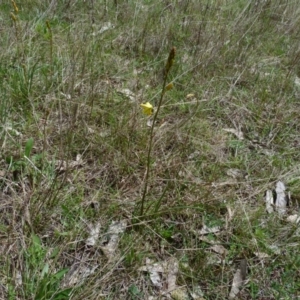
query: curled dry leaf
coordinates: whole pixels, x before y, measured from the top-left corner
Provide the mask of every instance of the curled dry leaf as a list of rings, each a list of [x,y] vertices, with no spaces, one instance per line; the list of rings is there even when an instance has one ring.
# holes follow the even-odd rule
[[[17,130],[10,126],[5,126],[5,130],[11,134],[17,136],[23,136],[21,132],[17,131]]]
[[[174,300],[189,300],[189,295],[187,290],[185,289],[187,288],[178,288],[170,292],[171,298]]]
[[[200,230],[197,232],[201,235],[204,235],[212,233],[216,233],[220,231],[220,227],[218,226],[212,227],[208,227],[204,224],[201,230]]]
[[[188,157],[189,160],[193,160],[200,156],[200,153],[197,149],[195,152],[191,153]]]
[[[224,246],[220,245],[216,245],[218,244],[214,245],[208,248],[211,250],[219,254],[223,255],[227,255],[228,251]]]
[[[300,78],[296,76],[294,82],[297,87],[300,87]]]
[[[286,188],[283,182],[282,181],[278,181],[276,185],[276,186],[275,190],[277,195],[276,198],[276,204],[275,202],[276,208],[277,210],[280,215],[284,215],[286,212],[287,201],[287,197],[285,193]]]
[[[97,243],[96,242],[98,239],[100,231],[100,223],[98,223],[94,226],[93,225],[89,226],[90,231],[89,236],[86,241],[86,245],[89,246],[93,246]]]
[[[109,241],[107,245],[101,247],[101,249],[105,255],[109,260],[111,260],[115,257],[115,253],[120,239],[119,234],[123,233],[125,231],[127,224],[126,220],[120,220],[122,221],[114,222],[112,223],[109,228],[107,233],[109,236]]]
[[[153,125],[153,120],[154,119],[150,118],[148,120],[147,118],[147,123],[146,123],[148,127],[152,127]]]
[[[168,266],[167,282],[168,284],[168,291],[171,291],[176,289],[176,283],[178,271],[179,267],[178,262],[175,258],[173,258],[169,260],[167,264]]]
[[[98,267],[98,265],[92,265],[85,263],[74,263],[67,274],[65,276],[62,282],[62,285],[64,288],[69,287],[74,287],[74,286],[82,284],[86,279],[88,276],[93,275]]]
[[[296,223],[297,225],[300,221],[300,216],[297,214],[292,215],[288,216],[286,220],[291,223]]]
[[[186,99],[194,98],[195,96],[195,94],[191,93],[186,95]]]
[[[267,190],[266,193],[266,199],[265,197],[266,205],[266,211],[269,213],[273,213],[274,211],[274,201],[273,194],[271,190]]]
[[[84,161],[83,161],[81,153],[76,155],[76,160],[74,161],[66,162],[68,161],[58,160],[55,162],[56,170],[62,172],[67,170],[68,169],[73,169],[77,167],[83,166],[84,165]]]
[[[239,140],[243,140],[244,138],[243,132],[240,130],[235,129],[231,128],[224,128],[223,131],[234,134]]]
[[[229,295],[229,299],[235,299],[238,294],[243,283],[242,272],[240,268],[238,268],[234,276],[231,289]]]
[[[103,33],[108,30],[113,29],[115,26],[110,22],[105,22],[97,32],[93,32],[92,35],[95,36]]]
[[[200,235],[202,236],[199,236],[199,240],[200,240],[208,244],[214,245],[217,244],[221,244],[221,242],[215,239],[210,239],[208,236],[204,235]]]
[[[204,294],[199,286],[194,286],[193,289],[194,290],[190,292],[191,298],[194,300],[206,300],[202,297],[204,297]]]
[[[269,255],[265,253],[261,252],[254,252],[255,256],[260,259],[264,259],[269,258]]]
[[[244,176],[243,172],[241,170],[233,168],[229,169],[226,172],[227,175],[231,177],[236,179],[243,178]]]
[[[161,288],[162,286],[162,280],[160,275],[159,272],[158,272],[154,270],[150,272],[149,271],[150,277],[150,279],[154,286]]]
[[[230,208],[232,207],[227,206],[227,213],[228,211],[227,219],[228,223],[229,222],[233,219],[234,213],[234,211]]]
[[[154,286],[158,287],[162,287],[163,285],[162,281],[161,274],[164,274],[166,272],[166,268],[165,263],[153,263],[152,259],[146,258],[146,265],[137,269],[140,271],[148,272],[150,276],[150,279]]]
[[[177,276],[179,267],[178,262],[175,258],[172,258],[166,261],[161,262],[157,263],[154,263],[151,259],[147,258],[146,261],[146,265],[139,268],[139,271],[149,272],[151,282],[157,287],[162,288],[162,287],[166,287],[168,288],[164,291],[165,295],[167,293],[172,293],[170,292],[175,291],[179,288],[176,285]],[[166,280],[166,284],[163,284],[163,278],[167,279]]]
[[[222,264],[223,261],[222,260],[218,254],[213,252],[211,252],[207,254],[206,259],[206,264],[209,265],[218,265]]]
[[[123,96],[127,98],[131,101],[133,102],[136,101],[136,95],[129,89],[125,89],[127,88],[118,90],[118,93],[122,94]]]

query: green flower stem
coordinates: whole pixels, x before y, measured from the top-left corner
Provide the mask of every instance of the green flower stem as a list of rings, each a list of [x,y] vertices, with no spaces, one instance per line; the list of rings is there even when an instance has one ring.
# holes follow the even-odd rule
[[[144,184],[142,197],[141,202],[140,216],[144,216],[145,201],[147,193],[149,179],[150,171],[150,165],[152,148],[153,144],[154,128],[160,109],[161,108],[165,92],[165,88],[167,84],[167,80],[169,72],[174,61],[175,55],[175,47],[173,47],[170,52],[164,71],[164,78],[161,92],[160,97],[158,104],[157,109],[153,117],[152,124],[150,130],[149,140],[148,145],[147,162],[145,179]]]

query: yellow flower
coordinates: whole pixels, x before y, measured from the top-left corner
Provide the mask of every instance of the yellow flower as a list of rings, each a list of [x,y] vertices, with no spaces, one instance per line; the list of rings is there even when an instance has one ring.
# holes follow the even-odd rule
[[[143,108],[143,112],[144,114],[149,116],[153,114],[153,106],[148,102],[144,104],[142,102],[141,107]]]

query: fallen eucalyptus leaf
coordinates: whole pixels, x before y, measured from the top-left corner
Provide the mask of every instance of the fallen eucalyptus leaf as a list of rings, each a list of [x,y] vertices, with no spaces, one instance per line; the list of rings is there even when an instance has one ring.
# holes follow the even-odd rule
[[[266,199],[265,197],[266,205],[266,210],[269,214],[274,212],[274,201],[273,194],[271,190],[267,190],[266,193]]]
[[[236,272],[234,276],[231,289],[229,295],[229,299],[235,299],[238,294],[243,283],[242,273],[240,267]]]
[[[275,205],[277,210],[280,215],[284,215],[286,213],[287,199],[285,192],[286,188],[283,182],[282,181],[278,181],[275,189],[277,195]]]

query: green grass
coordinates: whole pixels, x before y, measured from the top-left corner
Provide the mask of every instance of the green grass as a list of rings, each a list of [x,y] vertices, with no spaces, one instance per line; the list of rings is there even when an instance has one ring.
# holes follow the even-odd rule
[[[241,260],[246,258],[248,267],[245,281],[236,299],[299,299],[299,228],[275,214],[269,215],[265,212],[264,193],[281,179],[291,191],[292,199],[287,215],[298,213],[300,185],[299,154],[299,87],[295,83],[296,76],[300,76],[299,34],[300,12],[297,1],[175,1],[120,1],[48,1],[32,0],[17,4],[18,14],[10,2],[1,6],[0,101],[1,158],[0,181],[1,190],[0,219],[0,299],[166,299],[166,273],[162,288],[154,286],[149,272],[141,271],[147,260],[160,263],[176,259],[179,265],[175,283],[185,289],[186,299],[227,299],[235,272]],[[166,83],[173,82],[175,88],[165,93],[153,132],[150,161],[148,155],[150,128],[139,104],[148,102],[157,107],[163,84],[163,71],[171,48],[176,46],[176,56]],[[87,245],[90,229],[98,224],[100,229],[94,245]],[[205,240],[199,232],[205,225],[210,227],[220,226],[220,232],[208,234]],[[121,220],[126,221],[126,229],[114,235],[110,226]],[[226,254],[218,254],[210,249],[215,241],[227,250]],[[117,241],[112,256],[107,255],[107,246],[115,237]],[[223,129],[234,129],[243,132],[243,139]],[[149,170],[146,193],[143,199],[147,166]],[[235,179],[230,174],[233,168],[241,171]],[[268,258],[260,259],[256,253],[268,253]],[[130,99],[124,90],[129,89],[134,97]]]

